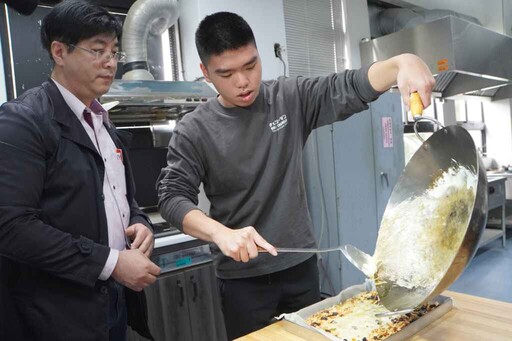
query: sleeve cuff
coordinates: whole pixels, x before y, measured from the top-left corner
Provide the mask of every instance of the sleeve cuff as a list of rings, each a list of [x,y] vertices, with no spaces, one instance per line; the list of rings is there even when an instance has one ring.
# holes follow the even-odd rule
[[[186,214],[192,210],[199,209],[195,204],[185,197],[177,196],[178,197],[173,197],[160,203],[159,208],[161,214],[163,218],[167,221],[173,226],[177,228],[183,232],[183,220]]]
[[[377,99],[381,94],[385,92],[380,92],[375,90],[370,83],[368,75],[369,68],[374,64],[372,64],[361,67],[356,74],[357,80],[356,84],[360,84],[358,91],[362,99],[366,102],[371,102]]]
[[[144,216],[140,215],[134,215],[136,216],[132,216],[129,223],[130,226],[135,224],[138,223],[142,224],[146,226],[152,231],[153,231],[152,224],[149,219]]]
[[[119,251],[111,248],[110,252],[104,267],[99,276],[99,280],[103,280],[104,281],[108,279],[111,275],[117,263],[119,255]]]

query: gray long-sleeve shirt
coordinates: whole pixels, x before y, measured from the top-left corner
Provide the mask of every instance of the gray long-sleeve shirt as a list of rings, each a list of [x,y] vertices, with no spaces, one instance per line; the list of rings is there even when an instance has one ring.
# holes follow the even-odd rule
[[[231,229],[252,226],[271,244],[281,247],[314,247],[316,243],[312,230],[312,224],[307,205],[302,164],[304,145],[311,131],[315,128],[348,118],[351,114],[367,109],[367,103],[376,99],[379,94],[371,86],[368,79],[368,67],[357,70],[350,70],[325,77],[309,78],[280,78],[276,80],[262,82],[259,95],[250,107],[224,108],[216,98],[201,105],[193,112],[188,114],[177,124],[169,145],[168,164],[162,171],[157,184],[159,197],[159,205],[162,216],[173,225],[182,228],[183,217],[191,210],[197,209],[199,186],[203,181],[205,193],[211,203],[210,216]],[[214,261],[218,278],[240,278],[258,276],[282,270],[296,265],[309,258],[311,254],[287,253],[274,257],[264,253],[247,263],[237,262],[223,255],[216,246],[212,244],[212,251],[216,256]]]

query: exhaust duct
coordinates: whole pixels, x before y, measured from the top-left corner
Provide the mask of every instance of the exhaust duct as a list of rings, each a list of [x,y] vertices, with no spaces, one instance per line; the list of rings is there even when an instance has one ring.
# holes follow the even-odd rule
[[[177,22],[179,14],[179,5],[177,0],[137,0],[130,8],[123,26],[122,47],[127,55],[127,59],[123,67],[123,80],[154,80],[153,76],[149,71],[147,60],[147,45],[148,35],[152,34],[157,36],[162,34]]]
[[[423,59],[437,80],[434,90],[434,96],[445,98],[463,94],[477,96],[493,97],[503,87],[512,82],[512,38],[490,30],[472,22],[455,16],[450,15],[441,18],[369,40],[365,40],[360,44],[362,64],[367,65],[380,60],[384,60],[402,53],[414,53]],[[417,20],[413,18],[409,21],[401,19],[396,21],[406,23]],[[508,95],[503,92],[503,96]]]
[[[426,10],[403,8],[390,8],[379,12],[376,18],[377,22],[377,27],[379,31],[380,35],[386,35],[405,29],[413,28],[418,25],[426,23],[440,19],[446,16],[453,16],[476,24],[481,25],[480,21],[474,17],[461,14],[453,11],[436,9]]]

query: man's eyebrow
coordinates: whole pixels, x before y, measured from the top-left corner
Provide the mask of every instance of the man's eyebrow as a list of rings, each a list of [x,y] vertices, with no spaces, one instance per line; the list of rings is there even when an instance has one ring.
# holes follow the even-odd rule
[[[98,44],[107,45],[109,42],[106,40],[102,38],[96,38],[95,40],[94,38],[93,44]],[[117,47],[119,47],[119,42],[118,42],[114,45]]]
[[[232,69],[228,69],[218,68],[220,69],[216,69],[214,72],[218,74],[228,73],[233,71]],[[258,56],[254,56],[254,57],[242,66],[243,67],[245,67],[252,64],[256,62],[258,58]]]

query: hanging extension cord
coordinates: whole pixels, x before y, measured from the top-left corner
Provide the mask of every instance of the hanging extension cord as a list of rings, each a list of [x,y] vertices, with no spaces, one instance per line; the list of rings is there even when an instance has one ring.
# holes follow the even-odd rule
[[[274,49],[275,57],[279,59],[283,64],[283,76],[287,77],[286,76],[286,64],[283,59],[282,56],[283,49],[279,43],[274,43]]]

